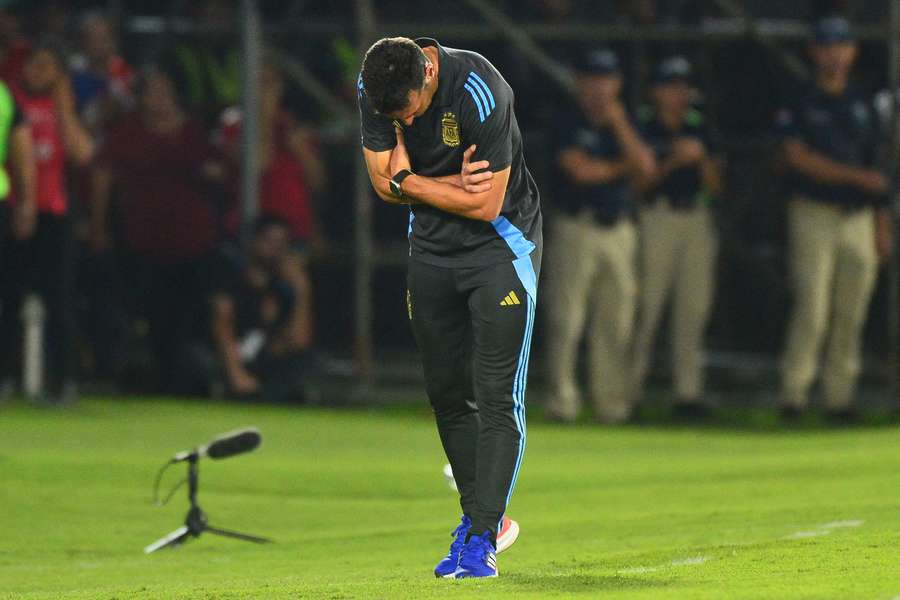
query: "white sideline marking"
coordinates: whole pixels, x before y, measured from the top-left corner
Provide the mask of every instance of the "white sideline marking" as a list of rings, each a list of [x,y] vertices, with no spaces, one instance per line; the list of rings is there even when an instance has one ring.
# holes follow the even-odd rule
[[[844,528],[852,528],[862,526],[865,522],[864,520],[856,519],[854,520],[848,520],[834,521],[820,525],[816,529],[807,531],[799,531],[784,537],[783,539],[803,539],[828,535],[835,529]]]
[[[703,564],[709,561],[709,557],[703,556],[674,560],[669,563],[673,566],[677,566],[696,565]]]
[[[828,529],[818,529],[820,530],[806,531],[799,531],[789,535],[783,539],[803,539],[828,535],[832,532]]]
[[[844,520],[842,521],[835,521],[828,523],[824,524],[819,528],[826,529],[847,528],[854,527],[858,527],[864,524],[864,520]]]
[[[711,559],[706,556],[699,556],[679,559],[675,559],[663,565],[625,568],[618,571],[621,574],[641,574],[660,571],[667,568],[684,566],[699,565],[707,562]]]

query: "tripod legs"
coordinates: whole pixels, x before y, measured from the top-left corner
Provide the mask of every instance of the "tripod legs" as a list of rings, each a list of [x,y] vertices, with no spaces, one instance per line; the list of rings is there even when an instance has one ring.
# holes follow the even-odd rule
[[[263,544],[267,543],[271,543],[272,540],[257,536],[237,532],[218,528],[210,526],[206,526],[205,531],[221,536],[234,538],[250,542]]]
[[[149,554],[166,547],[174,547],[185,541],[191,534],[191,533],[187,526],[182,526],[169,534],[147,546],[143,549],[145,554]]]
[[[262,544],[272,542],[265,538],[209,526],[205,514],[196,504],[189,511],[184,525],[166,536],[147,546],[144,550],[146,555],[166,547],[174,547],[184,542],[190,537],[196,537],[205,531],[222,536]]]

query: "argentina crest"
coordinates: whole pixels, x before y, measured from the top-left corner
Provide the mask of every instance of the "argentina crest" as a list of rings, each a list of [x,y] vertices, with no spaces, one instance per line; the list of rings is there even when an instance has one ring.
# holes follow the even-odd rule
[[[442,140],[445,145],[451,147],[456,147],[460,145],[459,126],[456,116],[453,112],[445,112],[442,119]]]

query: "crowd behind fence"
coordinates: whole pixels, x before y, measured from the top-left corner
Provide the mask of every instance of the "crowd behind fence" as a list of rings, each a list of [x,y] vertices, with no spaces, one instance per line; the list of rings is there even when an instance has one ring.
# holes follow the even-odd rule
[[[36,220],[11,208],[25,196],[11,155],[9,169],[14,188],[3,212],[9,229],[0,252],[3,298],[2,322],[3,394],[16,390],[22,373],[23,305],[34,290],[46,305],[47,387],[56,398],[73,394],[75,380],[114,380],[121,389],[302,399],[309,375],[328,369],[328,357],[354,357],[353,202],[359,156],[358,124],[339,115],[354,109],[359,62],[352,3],[261,4],[270,51],[257,77],[260,94],[260,216],[249,241],[240,241],[241,60],[235,5],[229,2],[210,0],[164,11],[137,3],[22,3],[0,10],[0,74],[30,128],[38,164],[34,179]],[[557,64],[571,67],[590,50],[610,48],[618,58],[626,110],[634,118],[652,102],[652,71],[665,57],[683,56],[694,66],[692,105],[706,116],[722,161],[723,189],[712,209],[719,245],[705,361],[713,366],[742,367],[754,356],[772,368],[782,350],[792,296],[788,273],[787,183],[773,122],[777,111],[800,83],[786,54],[811,71],[807,39],[798,35],[771,45],[747,35],[717,38],[732,16],[716,2],[647,2],[630,3],[528,2],[524,11],[505,11],[528,31],[543,33],[539,46]],[[540,185],[549,229],[561,213],[554,138],[565,114],[576,109],[575,101],[505,39],[480,37],[460,25],[473,14],[468,2],[418,14],[406,2],[379,3],[377,16],[409,36],[433,34],[420,23],[439,23],[446,33],[440,43],[474,49],[492,60],[513,87],[529,165]],[[373,333],[381,360],[413,357],[403,301],[407,214],[373,197]],[[745,14],[764,18],[806,22],[842,10],[851,13],[863,33],[853,81],[868,99],[887,88],[887,49],[882,37],[870,35],[886,17],[883,3],[745,3]],[[875,378],[883,381],[887,343],[888,292],[881,276],[869,310],[863,349]],[[329,109],[300,86],[292,65],[301,67],[343,110]],[[566,37],[587,21],[605,23],[607,35]],[[538,368],[549,329],[542,306],[535,341]],[[667,28],[672,35],[638,36]],[[55,121],[54,128],[41,128],[40,119]],[[665,333],[654,346],[668,344]]]

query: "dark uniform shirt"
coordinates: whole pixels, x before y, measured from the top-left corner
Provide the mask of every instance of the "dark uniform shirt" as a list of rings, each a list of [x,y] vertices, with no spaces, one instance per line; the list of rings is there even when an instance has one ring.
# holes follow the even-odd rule
[[[776,119],[777,134],[786,141],[793,139],[800,140],[812,149],[835,161],[860,167],[870,168],[875,166],[880,135],[877,114],[870,100],[850,88],[840,95],[829,95],[814,85],[809,85],[777,112]],[[795,171],[790,174],[789,181],[792,193],[816,201],[838,205],[850,209],[887,202],[886,196],[873,196],[853,186],[823,184]]]
[[[413,205],[410,217],[410,256],[427,263],[450,267],[471,267],[508,261],[530,254],[541,241],[541,213],[538,189],[524,162],[521,135],[513,108],[513,90],[488,60],[475,52],[443,47],[429,37],[415,40],[422,47],[435,46],[439,53],[438,88],[427,111],[403,129],[413,172],[423,176],[432,177],[460,174],[463,154],[472,143],[478,145],[471,161],[488,160],[493,172],[511,168],[500,216],[492,222],[479,221],[452,214],[424,204]],[[363,147],[376,152],[391,150],[396,144],[394,125],[390,118],[376,113],[370,106],[360,77],[358,94]]]
[[[646,106],[638,115],[642,134],[647,143],[651,146],[658,160],[663,161],[670,156],[674,140],[681,137],[689,137],[697,139],[704,145],[708,153],[713,152],[711,136],[700,111],[692,108],[685,112],[681,128],[675,132],[666,128],[659,118],[655,110]],[[695,207],[700,200],[707,200],[707,194],[702,181],[702,170],[699,163],[677,169],[669,173],[652,191],[649,199],[651,203],[661,200],[668,202],[673,209],[690,209]]]
[[[560,166],[558,160],[563,152],[573,148],[582,150],[592,158],[607,161],[617,161],[625,158],[612,128],[594,126],[587,119],[582,110],[576,109],[569,117],[562,120],[554,126],[554,139],[556,172],[554,196],[555,204],[565,213],[572,215],[589,210],[596,222],[605,225],[614,225],[621,217],[630,215],[633,209],[632,201],[633,195],[632,185],[628,176],[624,175],[610,182],[593,184],[582,184],[572,181],[569,176]]]

